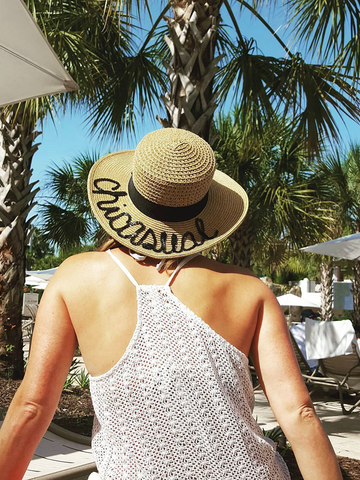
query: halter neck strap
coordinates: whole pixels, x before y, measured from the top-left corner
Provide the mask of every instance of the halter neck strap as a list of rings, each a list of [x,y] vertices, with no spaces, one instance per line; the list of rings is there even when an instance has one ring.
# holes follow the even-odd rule
[[[139,285],[131,274],[128,270],[116,256],[108,249],[106,251],[115,262],[120,268],[128,278],[137,288]]]
[[[168,286],[170,286],[174,278],[181,269],[182,268],[190,261],[194,258],[200,255],[200,253],[197,253],[186,257],[182,259],[174,271],[169,278],[165,285]]]
[[[138,287],[139,285],[132,275],[129,271],[122,263],[111,251],[112,250],[105,250],[128,278],[135,287]],[[196,254],[191,255],[184,258],[179,263],[174,271],[169,278],[165,285],[170,286],[173,280],[179,271],[190,261],[197,256],[201,255],[200,253],[196,253]]]

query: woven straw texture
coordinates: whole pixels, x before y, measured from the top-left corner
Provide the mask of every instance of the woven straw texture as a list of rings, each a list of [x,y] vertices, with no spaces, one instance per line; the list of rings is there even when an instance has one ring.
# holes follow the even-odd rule
[[[248,206],[248,198],[242,187],[224,173],[215,170],[215,159],[211,148],[206,142],[190,132],[174,129],[163,129],[148,135],[139,144],[136,150],[127,150],[110,154],[103,157],[93,166],[88,178],[88,191],[91,207],[100,224],[109,235],[123,245],[139,253],[155,258],[175,258],[198,252],[210,247],[228,237],[242,222],[246,214]],[[128,185],[132,172],[135,188],[147,199],[157,204],[173,207],[185,207],[198,202],[208,191],[208,200],[204,209],[193,218],[185,221],[159,221],[144,214],[133,203],[128,192]],[[158,145],[153,138],[158,138]]]
[[[157,132],[153,132],[145,137],[136,150],[136,160],[134,164],[133,178],[135,187],[141,192],[144,197],[153,202],[161,205],[177,207],[191,205],[201,200],[209,190],[216,166],[214,154],[211,148],[206,142],[196,135],[181,129],[164,129]],[[156,134],[156,142],[153,140]]]

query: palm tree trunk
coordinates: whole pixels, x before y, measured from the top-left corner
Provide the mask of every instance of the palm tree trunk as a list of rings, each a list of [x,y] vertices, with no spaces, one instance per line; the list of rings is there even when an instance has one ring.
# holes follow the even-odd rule
[[[250,220],[248,216],[237,230],[229,237],[231,250],[231,264],[239,266],[245,268],[251,268],[251,254],[253,238]]]
[[[356,259],[353,263],[353,282],[352,286],[353,304],[353,325],[360,327],[360,260]],[[359,211],[356,216],[356,233],[360,232],[360,216]],[[360,154],[360,149],[358,149],[356,154]]]
[[[23,128],[21,122],[21,112],[16,122],[10,123],[13,117],[13,113],[0,123],[0,368],[14,378],[22,378],[24,372],[22,334],[22,296],[25,277],[25,252],[31,219],[27,220],[28,214],[35,204],[34,197],[39,188],[33,188],[37,182],[30,183],[32,157],[39,146],[32,144],[39,133],[30,128]]]
[[[359,326],[360,326],[360,263],[359,259],[354,261],[353,269],[353,273],[354,275],[352,292],[353,296],[353,324]]]
[[[229,242],[226,240],[217,244],[210,248],[211,249],[207,251],[203,254],[209,258],[221,263],[228,263],[230,255],[230,246]]]
[[[158,119],[163,127],[181,128],[192,131],[209,142],[210,128],[214,112],[217,106],[213,89],[214,77],[218,70],[218,63],[221,57],[214,58],[218,25],[220,17],[219,11],[222,0],[200,0],[194,1],[190,0],[176,1],[173,5],[174,18],[166,17],[169,29],[169,36],[164,37],[171,52],[172,58],[170,65],[166,65],[171,84],[171,92],[165,94],[162,98],[167,111],[167,119]]]
[[[333,267],[332,260],[324,261],[320,264],[320,272],[321,294],[321,314],[322,320],[327,321],[333,321]]]

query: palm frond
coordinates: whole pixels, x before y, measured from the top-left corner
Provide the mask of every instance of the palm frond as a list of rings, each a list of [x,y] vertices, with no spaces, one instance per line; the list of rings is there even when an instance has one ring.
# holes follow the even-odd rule
[[[41,213],[43,220],[42,228],[41,229],[44,236],[51,244],[56,244],[60,246],[64,249],[79,245],[88,238],[91,232],[87,218],[81,215],[77,215],[76,212],[60,207],[60,206],[49,203],[41,206]]]
[[[102,139],[110,137],[115,140],[119,139],[122,132],[133,133],[139,119],[146,111],[153,112],[155,107],[160,107],[160,96],[167,84],[167,79],[165,74],[153,60],[154,45],[144,50],[141,50],[133,56],[125,59],[121,58],[113,61],[106,86],[102,85],[97,89],[97,95],[91,107],[88,122],[91,127],[91,131],[95,133]]]
[[[329,199],[321,199],[317,188],[315,174],[309,169],[308,153],[306,141],[292,123],[281,116],[275,116],[265,124],[262,137],[246,135],[238,111],[232,115],[219,115],[215,122],[217,140],[214,145],[219,167],[224,170],[241,184],[248,193],[250,206],[248,216],[256,241],[275,249],[274,238],[279,243],[285,242],[287,246],[296,245],[303,245],[314,238],[314,234],[324,231],[329,221],[332,203]]]
[[[48,195],[52,198],[55,203],[68,207],[73,207],[81,203],[87,202],[87,179],[91,168],[95,162],[99,159],[100,155],[98,152],[94,151],[90,153],[88,152],[75,157],[69,162],[64,163],[62,166],[54,165],[46,171],[46,190]]]
[[[330,67],[308,64],[298,55],[289,60],[263,56],[254,54],[255,47],[251,40],[247,45],[247,51],[240,46],[232,53],[232,57],[228,64],[221,69],[217,81],[221,99],[227,98],[231,90],[234,89],[234,101],[239,103],[242,116],[241,121],[246,128],[263,133],[263,125],[271,120],[276,112],[280,113],[286,118],[289,114],[297,123],[297,127],[303,137],[307,138],[309,151],[319,154],[324,139],[339,140],[339,129],[334,116],[336,112],[341,117],[345,115],[360,123],[360,104],[355,90],[345,77],[336,75]]]
[[[338,54],[336,58],[334,63],[342,73],[351,76],[354,84],[358,84],[360,69],[360,35],[356,34],[355,36],[350,39],[344,47]]]
[[[339,128],[335,120],[334,112],[339,114],[341,119],[345,115],[360,123],[360,105],[356,90],[350,83],[346,76],[336,74],[331,67],[307,63],[298,55],[292,59],[278,62],[278,73],[276,81],[270,86],[271,96],[277,99],[279,107],[283,109],[284,114],[291,113],[293,118],[297,118],[299,127],[308,139],[309,151],[319,153],[319,148],[325,138],[334,141],[339,141]]]
[[[104,11],[109,21],[113,20],[113,19],[117,12],[120,12],[127,17],[131,17],[134,11],[135,11],[140,15],[147,11],[151,19],[151,6],[149,0],[107,0],[105,5],[105,9]],[[171,2],[167,2],[164,0],[162,0],[161,4],[165,5]]]
[[[268,90],[268,84],[273,84],[276,78],[275,74],[277,70],[277,59],[256,54],[257,48],[254,38],[249,40],[244,40],[244,45],[238,45],[231,53],[231,58],[227,65],[221,68],[217,77],[217,86],[219,93],[219,100],[224,102],[233,88],[233,98],[234,104],[239,104],[239,112],[241,112],[241,122],[244,126],[261,132],[264,124],[273,116],[274,110]]]
[[[49,168],[46,173],[48,178],[45,185],[45,189],[50,189],[51,191],[50,195],[55,198],[57,202],[63,202],[69,204],[70,203],[71,193],[74,187],[75,182],[73,169],[70,164],[66,164],[60,167],[54,164],[54,166]]]
[[[287,2],[294,27],[294,31],[298,39],[304,42],[311,51],[318,53],[325,57],[332,53],[336,56],[343,49],[347,41],[348,37],[355,37],[358,33],[360,18],[359,4],[357,0],[326,0],[288,0]]]
[[[356,143],[352,143],[349,148],[346,159],[346,166],[349,182],[349,188],[355,192],[355,196],[358,200],[358,204],[360,207],[360,145]]]
[[[217,160],[218,168],[230,176],[243,186],[248,191],[251,189],[258,170],[258,165],[261,155],[261,143],[253,141],[254,137],[246,134],[239,118],[241,116],[237,107],[233,112],[226,115],[221,113],[216,117],[212,134],[215,138],[213,146]]]
[[[360,159],[358,156],[356,146],[352,146],[349,151],[342,150],[338,149],[325,155],[322,161],[317,163],[314,167],[314,174],[316,175],[318,184],[323,191],[328,189],[328,196],[333,200],[332,215],[336,220],[336,225],[331,225],[329,229],[329,233],[332,238],[342,235],[345,230],[349,230],[352,233],[357,230],[360,220]],[[324,197],[324,192],[320,194]]]
[[[289,57],[293,56],[292,52],[290,51],[288,47],[278,35],[277,33],[266,20],[264,16],[262,16],[259,12],[259,8],[255,5],[253,6],[249,3],[244,0],[237,0],[241,5],[242,6],[249,10],[252,14],[259,22],[263,24],[263,25],[272,35],[282,47],[284,51]]]
[[[242,35],[241,38],[243,39],[239,42],[234,41],[227,28],[229,26],[224,24],[220,21],[218,28],[217,44],[217,48],[219,55],[225,56],[222,62],[226,65],[232,56],[232,52],[236,49],[237,42],[242,44],[245,39]]]
[[[46,194],[50,200],[40,206],[40,215],[42,222],[41,230],[48,240],[62,248],[68,248],[75,245],[79,245],[87,241],[93,242],[95,237],[99,235],[99,225],[93,216],[87,195],[87,179],[91,168],[101,155],[97,151],[85,153],[75,157],[70,161],[61,166],[53,165],[47,172]]]

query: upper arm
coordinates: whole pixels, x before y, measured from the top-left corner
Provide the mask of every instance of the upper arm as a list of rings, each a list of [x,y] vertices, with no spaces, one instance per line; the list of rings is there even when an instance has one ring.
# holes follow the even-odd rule
[[[76,335],[65,303],[61,293],[61,287],[64,276],[60,270],[50,282],[43,295],[36,318],[34,332],[32,339],[30,355],[24,379],[22,383],[22,393],[26,399],[50,409],[55,409],[74,354],[77,343]]]
[[[305,405],[312,404],[306,387],[303,381],[291,343],[287,325],[282,311],[274,295],[264,286],[264,294],[259,311],[256,329],[250,352],[251,357],[266,395],[276,417],[280,424],[281,418]]]

